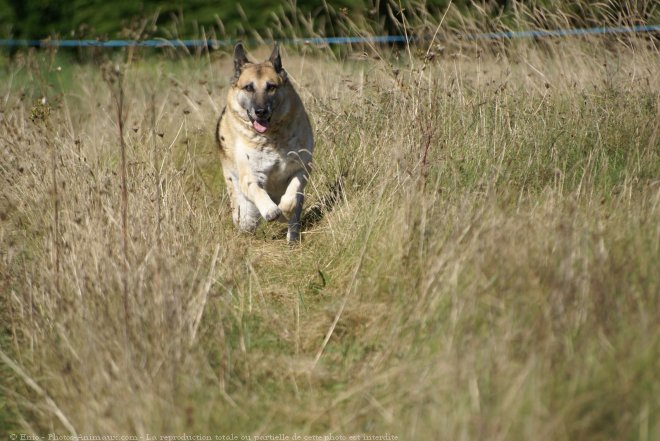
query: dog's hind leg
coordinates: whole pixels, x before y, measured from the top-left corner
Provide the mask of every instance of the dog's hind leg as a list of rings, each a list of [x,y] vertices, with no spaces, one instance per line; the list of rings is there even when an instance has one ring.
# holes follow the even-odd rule
[[[227,171],[224,171],[225,177],[226,190],[227,190],[229,197],[232,214],[232,218],[234,226],[238,228],[239,226],[240,211],[237,199],[238,191],[234,183],[234,178],[229,175]]]
[[[256,206],[242,194],[239,191],[235,199],[236,208],[235,215],[237,219],[237,227],[244,232],[255,232],[261,218],[260,212]]]

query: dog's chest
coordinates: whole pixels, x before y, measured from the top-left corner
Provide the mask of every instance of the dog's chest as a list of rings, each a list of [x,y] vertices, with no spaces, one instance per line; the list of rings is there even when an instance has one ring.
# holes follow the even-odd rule
[[[263,183],[268,183],[277,185],[277,183],[287,181],[291,175],[297,171],[300,167],[300,163],[295,154],[289,151],[267,147],[259,149],[249,148],[242,145],[238,149],[238,154],[244,156],[249,167],[254,175]]]

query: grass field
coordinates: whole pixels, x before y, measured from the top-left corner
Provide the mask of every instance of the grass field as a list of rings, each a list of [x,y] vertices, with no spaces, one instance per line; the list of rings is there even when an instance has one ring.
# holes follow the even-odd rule
[[[0,324],[0,431],[12,434],[172,435],[306,436],[396,436],[400,440],[660,440],[660,270],[660,58],[655,40],[598,38],[513,42],[488,46],[458,41],[439,47],[368,48],[341,61],[331,54],[284,51],[284,63],[309,111],[316,136],[315,166],[307,192],[302,244],[289,249],[282,224],[263,225],[253,237],[234,230],[212,133],[230,75],[231,59],[217,54],[170,59],[150,57],[119,63],[120,74],[110,65],[74,64],[46,52],[20,54],[3,67],[0,84]],[[120,81],[124,97],[124,160],[117,123]]]

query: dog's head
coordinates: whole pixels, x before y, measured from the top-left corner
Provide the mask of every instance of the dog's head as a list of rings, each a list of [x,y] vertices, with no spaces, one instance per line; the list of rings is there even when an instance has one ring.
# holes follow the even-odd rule
[[[268,60],[261,63],[253,63],[248,60],[242,44],[238,43],[234,50],[234,74],[232,85],[235,96],[235,103],[239,106],[239,110],[249,121],[256,132],[261,133],[267,132],[272,122],[277,121],[277,115],[286,112],[284,101],[285,89],[287,85],[287,76],[282,66],[279,49],[279,45],[276,44]]]

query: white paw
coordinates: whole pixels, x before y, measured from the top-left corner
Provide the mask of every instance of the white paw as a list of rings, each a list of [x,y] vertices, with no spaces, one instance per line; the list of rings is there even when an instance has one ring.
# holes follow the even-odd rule
[[[286,196],[283,196],[280,201],[279,206],[283,216],[287,219],[290,219],[296,207],[296,197],[290,198]]]
[[[262,217],[268,221],[272,221],[276,219],[282,214],[282,210],[276,205],[272,204],[266,211],[262,213]]]

